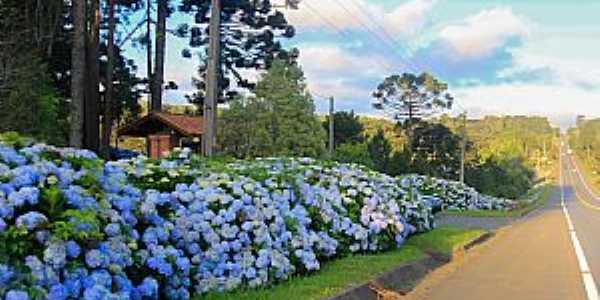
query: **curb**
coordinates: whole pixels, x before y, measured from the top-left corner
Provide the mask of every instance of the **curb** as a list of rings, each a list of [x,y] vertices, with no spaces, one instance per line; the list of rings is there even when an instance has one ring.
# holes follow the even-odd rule
[[[491,239],[495,234],[492,232],[486,232],[462,246],[455,249],[451,255],[443,255],[436,253],[428,253],[427,257],[411,263],[404,264],[391,271],[384,274],[374,279],[369,282],[350,289],[334,297],[327,298],[327,300],[369,300],[394,299],[408,294],[431,272],[440,267],[450,262],[456,257],[463,255],[473,248]]]

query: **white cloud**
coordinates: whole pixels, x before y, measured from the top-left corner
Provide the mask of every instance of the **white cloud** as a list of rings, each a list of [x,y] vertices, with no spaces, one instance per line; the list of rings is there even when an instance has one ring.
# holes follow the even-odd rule
[[[564,85],[522,84],[503,84],[499,85],[472,87],[455,90],[458,102],[469,111],[478,112],[479,116],[483,114],[507,114],[558,116],[577,115],[600,116],[600,93],[587,90],[579,89]]]
[[[401,4],[390,11],[386,10],[382,6],[376,5],[365,0],[303,0],[300,4],[300,9],[287,11],[285,12],[291,24],[301,29],[320,29],[326,26],[330,26],[322,18],[326,19],[336,27],[340,29],[361,29],[363,24],[367,24],[373,30],[378,30],[379,26],[385,27],[386,31],[394,35],[398,34],[403,35],[407,35],[417,33],[426,24],[429,12],[435,4],[436,0],[412,0]]]
[[[547,69],[557,81],[561,84],[576,88],[591,89],[600,89],[600,60],[581,59],[576,57],[568,59],[547,55],[540,55],[533,53],[518,53],[515,57],[515,69],[523,68],[536,69]]]
[[[436,1],[432,0],[414,0],[405,3],[397,7],[389,13],[382,15],[387,28],[389,28],[393,33],[408,34],[412,34],[416,33],[425,26],[428,19],[428,14],[433,7]]]
[[[522,17],[515,15],[511,8],[493,8],[495,9],[485,10],[467,18],[462,22],[458,24],[449,25],[442,28],[439,34],[439,38],[444,44],[449,45],[460,58],[479,59],[492,55],[496,49],[505,46],[508,41],[513,38],[522,38],[528,35],[530,25]]]
[[[375,55],[361,56],[353,54],[336,46],[326,46],[308,45],[301,48],[299,60],[300,64],[306,72],[310,74],[323,73],[342,73],[339,75],[358,75],[355,71],[360,70],[360,74],[364,75],[379,74],[383,72],[381,64],[387,59]]]

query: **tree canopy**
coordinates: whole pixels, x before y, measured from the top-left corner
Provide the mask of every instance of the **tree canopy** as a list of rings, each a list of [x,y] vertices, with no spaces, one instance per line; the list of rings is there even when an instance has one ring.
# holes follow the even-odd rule
[[[306,89],[302,70],[297,66],[281,60],[275,60],[269,71],[262,76],[257,85],[255,97],[241,97],[230,102],[230,107],[222,112],[220,127],[219,142],[225,153],[241,157],[271,156],[275,155],[290,156],[306,156],[317,157],[323,154],[325,150],[325,133],[316,115],[313,101]]]
[[[292,62],[298,57],[297,49],[285,50],[278,39],[283,38],[292,38],[295,34],[295,29],[288,22],[282,12],[277,10],[271,0],[230,0],[222,1],[221,26],[221,48],[219,82],[222,94],[218,99],[222,102],[232,99],[237,96],[240,90],[255,90],[257,84],[243,74],[243,70],[265,70],[270,68],[276,59]],[[180,36],[189,37],[189,48],[202,48],[199,53],[200,63],[198,70],[198,76],[192,80],[198,91],[187,97],[189,101],[201,107],[204,101],[206,88],[205,76],[207,69],[207,46],[209,42],[209,34],[208,25],[210,21],[211,0],[183,0],[180,5],[180,10],[194,16],[194,24],[181,24],[178,29]],[[185,49],[182,54],[186,57],[192,57],[192,49]]]
[[[363,129],[363,125],[360,121],[360,118],[352,111],[338,111],[340,112],[335,112],[333,116],[334,120],[334,144],[337,146],[344,143],[355,142],[361,142],[363,139],[362,133]],[[327,132],[329,129],[329,118],[326,118],[323,123],[323,127]]]
[[[429,116],[439,110],[447,109],[451,108],[453,101],[453,97],[447,92],[448,88],[447,84],[439,80],[430,74],[424,73],[417,75],[409,73],[404,73],[401,75],[392,75],[388,77],[381,83],[377,87],[373,94],[374,101],[373,105],[376,109],[385,111],[393,119],[400,123],[412,123]]]

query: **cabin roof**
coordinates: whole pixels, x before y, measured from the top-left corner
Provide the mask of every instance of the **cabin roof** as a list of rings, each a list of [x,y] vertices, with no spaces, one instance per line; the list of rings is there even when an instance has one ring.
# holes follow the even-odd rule
[[[163,112],[151,112],[151,113],[120,128],[117,133],[121,136],[130,136],[145,137],[151,134],[158,133],[161,128],[166,127],[175,131],[184,136],[191,137],[196,137],[202,135],[203,131],[203,118],[198,116],[193,116],[174,114]]]

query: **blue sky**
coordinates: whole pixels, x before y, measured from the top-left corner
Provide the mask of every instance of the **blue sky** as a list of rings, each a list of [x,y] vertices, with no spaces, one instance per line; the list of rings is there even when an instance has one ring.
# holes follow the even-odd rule
[[[297,36],[285,44],[291,47],[298,47],[301,53],[300,62],[305,71],[309,87],[314,94],[337,97],[337,109],[353,109],[360,114],[381,115],[371,107],[370,93],[382,79],[392,73],[429,71],[450,84],[450,88],[459,103],[457,109],[466,109],[473,117],[488,114],[530,114],[550,116],[555,121],[563,123],[577,114],[600,115],[600,1],[590,0],[510,0],[303,0],[298,11],[286,11],[289,21],[297,27]],[[178,81],[180,89],[165,96],[169,102],[183,103],[183,95],[191,90],[190,79],[195,70],[195,61],[179,57],[185,41],[170,39],[168,43],[167,79]],[[326,111],[326,101],[316,98],[319,111]],[[134,56],[143,57],[141,52],[130,50]],[[144,70],[143,59],[136,59],[140,64],[140,70]],[[175,24],[182,18],[176,17],[169,22]]]

